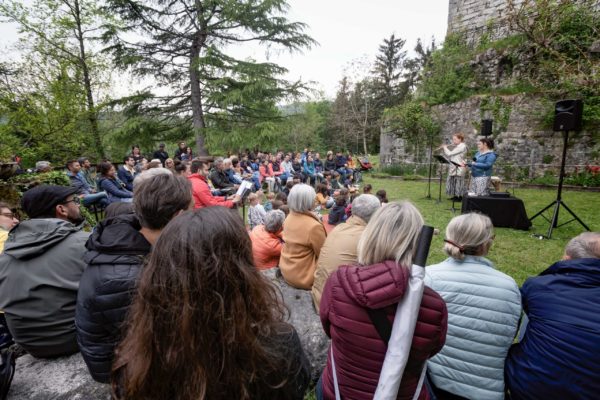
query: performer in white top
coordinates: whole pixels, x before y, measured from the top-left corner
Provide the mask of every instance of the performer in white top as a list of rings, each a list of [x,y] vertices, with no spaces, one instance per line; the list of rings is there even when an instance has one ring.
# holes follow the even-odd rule
[[[466,170],[466,168],[461,166],[456,166],[450,162],[446,188],[446,194],[454,199],[459,200],[461,199],[465,190],[464,181]],[[444,155],[451,161],[457,164],[463,165],[465,163],[465,159],[468,149],[464,142],[464,135],[461,133],[455,133],[452,137],[453,148],[450,150],[448,145],[443,145],[442,147]]]

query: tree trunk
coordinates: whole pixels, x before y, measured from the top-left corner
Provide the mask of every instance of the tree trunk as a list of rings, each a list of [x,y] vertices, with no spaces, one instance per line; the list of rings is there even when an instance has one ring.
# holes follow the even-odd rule
[[[105,154],[99,130],[98,121],[98,115],[96,110],[93,96],[92,87],[89,68],[87,62],[87,57],[85,49],[84,37],[81,20],[81,12],[79,0],[74,0],[74,4],[73,11],[76,24],[77,34],[76,34],[79,45],[79,55],[81,66],[83,72],[84,84],[87,102],[87,114],[90,125],[91,132],[99,155],[101,159],[105,159]]]
[[[206,32],[201,31],[197,31],[194,36],[192,45],[190,51],[190,85],[191,95],[192,117],[192,121],[196,142],[196,147],[197,155],[204,156],[208,155],[205,145],[205,132],[206,126],[203,108],[202,94],[200,84],[200,78],[198,61],[201,49],[206,40]],[[196,0],[199,15],[201,15],[202,5],[200,1]],[[201,23],[201,29],[206,28]]]

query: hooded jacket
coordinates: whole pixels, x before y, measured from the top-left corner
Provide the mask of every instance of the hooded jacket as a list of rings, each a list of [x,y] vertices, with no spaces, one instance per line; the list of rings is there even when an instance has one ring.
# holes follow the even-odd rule
[[[22,222],[12,230],[6,243],[4,253],[0,255],[0,309],[4,310],[9,328],[16,342],[34,357],[53,357],[71,354],[78,351],[75,332],[75,308],[80,279],[85,267],[83,256],[85,249],[84,244],[90,234],[82,231],[81,227],[60,219],[50,218],[46,219],[31,219]]]
[[[331,352],[333,351],[341,397],[345,399],[361,400],[372,399],[376,389],[387,349],[387,344],[380,338],[375,327],[368,316],[367,309],[384,309],[392,324],[398,302],[402,300],[408,285],[410,270],[400,266],[392,260],[369,266],[341,266],[334,272],[326,283],[320,305],[320,317],[325,332],[331,339],[331,345],[322,378],[324,399],[335,399],[331,363]],[[445,342],[447,325],[447,312],[444,300],[432,289],[425,287],[417,322],[414,333],[411,350],[398,393],[398,399],[412,399],[415,392],[425,361],[440,351]],[[428,399],[427,389],[423,387],[418,399]]]
[[[110,381],[110,373],[114,349],[121,339],[122,324],[131,303],[144,258],[151,251],[151,245],[139,231],[141,228],[135,214],[124,214],[105,220],[98,225],[86,244],[87,251],[84,258],[88,266],[81,279],[80,290],[77,299],[76,322],[78,343],[84,359],[93,378],[97,381],[106,383]]]
[[[597,399],[600,392],[600,314],[597,309],[600,302],[600,259],[587,258],[561,261],[554,264],[538,276],[526,280],[521,289],[523,308],[529,320],[523,339],[510,349],[505,368],[505,379],[513,400],[562,399]]]
[[[188,178],[192,186],[192,194],[194,201],[194,209],[202,208],[212,206],[222,206],[230,208],[234,208],[234,202],[227,200],[223,197],[217,196],[213,196],[207,182],[207,178],[197,173],[196,173],[188,176]]]

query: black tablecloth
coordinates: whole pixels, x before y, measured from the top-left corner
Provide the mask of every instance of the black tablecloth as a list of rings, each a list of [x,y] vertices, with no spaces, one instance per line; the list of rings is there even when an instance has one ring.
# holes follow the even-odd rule
[[[475,211],[489,216],[492,222],[495,227],[507,227],[515,229],[527,230],[532,225],[527,216],[523,201],[520,199],[513,197],[504,198],[483,196],[475,197],[464,196],[462,203],[461,212],[462,214]]]

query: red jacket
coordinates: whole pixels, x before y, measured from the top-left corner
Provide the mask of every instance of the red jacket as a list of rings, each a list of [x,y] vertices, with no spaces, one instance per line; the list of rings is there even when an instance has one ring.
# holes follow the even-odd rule
[[[217,197],[212,195],[210,188],[205,177],[197,173],[189,176],[188,177],[192,185],[192,193],[194,201],[194,209],[202,208],[212,206],[222,206],[230,208],[233,208],[234,202],[226,200],[222,197]]]
[[[320,318],[326,334],[332,339],[338,382],[342,398],[355,400],[372,399],[377,386],[387,347],[378,334],[365,309],[385,309],[389,319],[392,323],[397,304],[403,297],[408,286],[409,270],[391,261],[369,266],[341,266],[327,281],[320,304]],[[425,361],[440,351],[445,342],[447,327],[447,310],[444,300],[432,289],[425,287],[408,361],[401,383],[397,399],[412,399]],[[328,355],[328,362],[323,374],[323,389],[324,399],[335,399],[330,353]],[[418,399],[430,399],[424,385]]]
[[[262,163],[259,167],[260,178],[260,182],[262,182],[265,178],[270,177],[274,177],[274,173],[273,170],[272,165],[270,162],[266,168]]]
[[[251,231],[250,236],[252,243],[252,249],[255,266],[260,270],[272,268],[278,266],[282,247],[282,241],[281,236],[273,233],[267,232],[264,225],[258,225]]]

